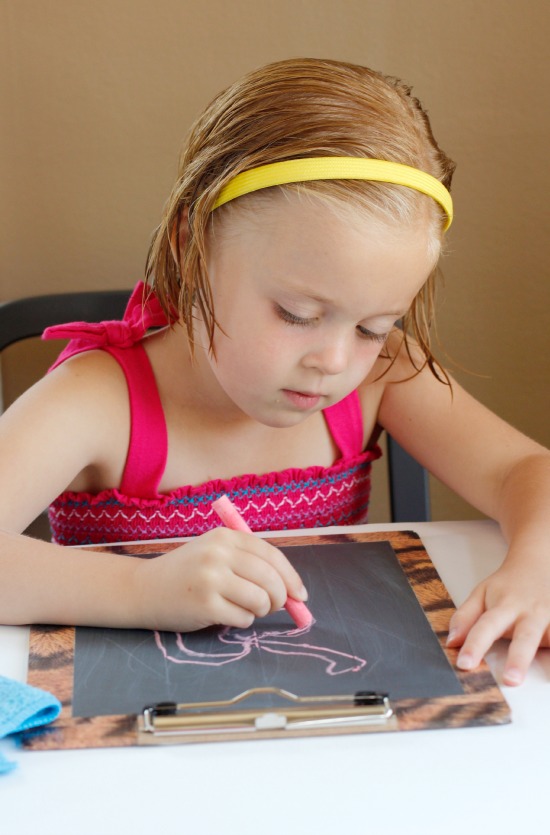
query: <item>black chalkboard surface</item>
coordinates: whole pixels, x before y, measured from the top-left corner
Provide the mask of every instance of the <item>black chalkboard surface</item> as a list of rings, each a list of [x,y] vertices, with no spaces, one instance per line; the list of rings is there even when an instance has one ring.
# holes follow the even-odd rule
[[[63,703],[61,715],[44,733],[24,736],[24,747],[42,749],[162,744],[144,728],[144,707],[162,702],[193,703],[191,711],[201,718],[207,708],[204,702],[228,701],[250,689],[275,687],[309,699],[333,700],[365,691],[388,693],[393,713],[388,722],[369,724],[339,723],[331,727],[317,723],[316,727],[266,727],[220,734],[197,731],[188,735],[162,738],[164,743],[355,733],[504,724],[510,721],[510,711],[485,661],[470,673],[455,669],[457,650],[446,647],[449,621],[455,608],[417,533],[409,531],[372,532],[352,531],[335,534],[315,533],[271,539],[297,566],[310,592],[308,605],[316,621],[309,627],[298,629],[285,610],[256,621],[250,629],[211,628],[187,634],[89,628],[35,626],[31,628],[28,683],[54,693]],[[149,558],[182,545],[177,541],[94,546],[94,550]],[[249,712],[272,715],[270,696],[264,692],[245,702]]]
[[[165,701],[190,702],[233,698],[248,689],[261,686],[276,686],[299,695],[344,694],[365,690],[389,693],[390,699],[421,698],[461,694],[464,690],[448,661],[389,543],[372,542],[298,546],[283,550],[298,570],[309,590],[309,607],[315,618],[314,624],[304,630],[296,628],[285,610],[257,620],[249,630],[212,628],[182,635],[123,630],[80,628],[76,630],[73,706],[73,716],[88,717],[104,714],[137,714],[148,704]],[[270,706],[273,702],[265,697],[246,703],[252,706]]]

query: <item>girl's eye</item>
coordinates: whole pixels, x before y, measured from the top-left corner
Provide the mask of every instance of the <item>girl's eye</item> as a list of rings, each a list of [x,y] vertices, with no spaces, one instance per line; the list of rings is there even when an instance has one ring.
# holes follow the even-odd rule
[[[286,322],[294,325],[307,326],[314,324],[318,319],[315,317],[305,318],[296,315],[277,304],[276,309],[277,315]],[[377,334],[359,325],[357,325],[357,331],[362,339],[378,343],[383,343],[388,339],[389,333]]]
[[[371,341],[379,343],[383,343],[387,340],[389,333],[378,334],[371,331],[361,326],[357,326],[357,330],[362,338]]]
[[[279,305],[276,305],[276,311],[279,317],[286,322],[297,325],[308,325],[312,324],[315,320],[315,318],[306,318],[300,317],[292,313]]]

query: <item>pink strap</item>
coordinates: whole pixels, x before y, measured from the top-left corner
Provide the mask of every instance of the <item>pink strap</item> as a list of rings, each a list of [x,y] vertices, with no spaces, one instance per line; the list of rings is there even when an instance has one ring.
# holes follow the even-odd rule
[[[51,370],[70,357],[86,351],[98,348],[110,353],[117,361],[125,374],[129,394],[131,421],[131,433],[126,463],[120,490],[127,495],[139,498],[155,498],[166,465],[168,445],[165,418],[152,367],[141,341],[150,328],[167,326],[167,320],[158,300],[141,281],[131,295],[122,321],[106,321],[98,323],[77,322],[47,328],[43,335],[43,339],[67,338],[71,340],[54,364]]]
[[[104,349],[116,359],[124,372],[128,386],[131,420],[131,432],[127,457],[120,489],[123,494],[138,498],[152,498],[158,495],[158,487],[166,466],[168,450],[168,438],[165,418],[153,370],[142,343],[137,343],[128,350],[108,345]]]
[[[341,453],[343,458],[352,457],[359,454],[363,451],[363,421],[361,407],[358,393],[356,389],[342,400],[325,409],[323,413],[330,432]]]

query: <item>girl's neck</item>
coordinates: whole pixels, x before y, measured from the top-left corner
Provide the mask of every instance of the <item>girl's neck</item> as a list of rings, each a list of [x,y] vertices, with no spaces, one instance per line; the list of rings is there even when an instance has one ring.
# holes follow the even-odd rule
[[[198,341],[192,357],[184,326],[179,324],[146,340],[145,346],[154,371],[162,402],[168,405],[194,412],[209,423],[227,426],[247,426],[250,430],[253,425],[262,426],[236,406],[221,387],[215,376],[203,346]]]

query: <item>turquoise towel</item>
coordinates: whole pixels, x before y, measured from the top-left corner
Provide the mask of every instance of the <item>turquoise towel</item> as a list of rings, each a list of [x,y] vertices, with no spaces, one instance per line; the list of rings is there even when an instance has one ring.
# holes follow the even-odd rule
[[[51,694],[23,683],[0,676],[0,738],[38,727],[53,721],[58,717],[61,709],[61,703]],[[10,771],[14,768],[15,764],[5,759],[0,752],[0,774]]]

